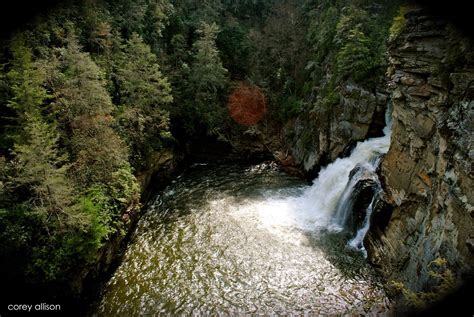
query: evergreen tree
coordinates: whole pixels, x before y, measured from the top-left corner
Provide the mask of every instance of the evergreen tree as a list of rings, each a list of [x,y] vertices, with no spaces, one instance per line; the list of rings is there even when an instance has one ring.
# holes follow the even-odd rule
[[[85,187],[95,183],[110,183],[113,172],[126,164],[128,155],[127,148],[116,132],[112,128],[114,121],[112,114],[113,106],[100,70],[87,53],[82,52],[75,36],[70,34],[68,46],[59,50],[59,59],[57,63],[59,73],[52,80],[52,88],[54,92],[55,100],[54,106],[59,118],[59,123],[63,130],[64,139],[62,140],[69,148],[71,152],[72,164],[72,170],[77,181]]]
[[[25,46],[22,36],[18,33],[11,41],[10,50],[13,57],[11,61],[10,69],[6,76],[10,91],[11,97],[7,102],[7,106],[14,110],[15,116],[11,121],[12,125],[12,130],[10,136],[17,141],[25,140],[27,136],[22,134],[24,126],[31,117],[40,117],[45,101],[49,96],[43,85],[45,78],[44,70],[39,67],[37,63],[33,63],[31,50]]]
[[[44,121],[43,114],[46,109],[48,94],[44,86],[45,72],[40,63],[33,63],[31,51],[25,46],[21,35],[17,35],[12,41],[10,47],[13,57],[7,77],[10,85],[11,97],[7,103],[16,113],[16,126],[12,137],[15,141],[12,153],[11,170],[12,174],[7,180],[7,189],[14,195],[20,193],[22,197],[18,197],[18,201],[22,201],[26,208],[30,208],[41,215],[46,222],[56,221],[60,224],[77,216],[77,210],[74,206],[74,198],[71,185],[68,181],[66,175],[68,167],[66,156],[59,153],[57,146],[58,136],[53,125]]]
[[[29,193],[26,202],[26,208],[30,208],[35,212],[39,213],[42,218],[47,224],[52,223],[61,227],[65,224],[83,225],[87,225],[87,215],[81,214],[75,202],[72,186],[67,178],[67,171],[69,167],[67,163],[67,157],[58,153],[57,145],[58,135],[51,126],[34,117],[29,117],[24,126],[25,133],[28,137],[28,141],[22,144],[15,144],[13,152],[14,158],[12,162],[14,174],[11,178],[9,183],[16,188],[10,190],[16,190],[24,188],[23,193]]]
[[[155,48],[162,31],[166,25],[168,17],[173,11],[173,5],[167,0],[137,0],[133,1],[125,0],[108,0],[109,4],[109,9],[114,19],[115,26],[125,39],[129,39],[133,33],[141,34],[150,45]]]
[[[159,40],[162,36],[162,32],[168,22],[168,17],[173,13],[174,9],[173,5],[167,0],[154,0],[149,2],[143,18],[143,26],[142,30],[143,36],[144,41],[152,48],[153,52],[157,52],[159,49]]]
[[[171,137],[169,130],[169,114],[164,108],[172,102],[171,87],[168,81],[161,73],[157,58],[151,51],[150,47],[146,44],[138,34],[134,33],[123,48],[123,53],[117,63],[117,71],[115,75],[121,109],[119,116],[119,126],[122,133],[127,140],[132,149],[132,162],[135,167],[141,167],[146,164],[146,160],[151,151],[161,149],[165,141]]]
[[[223,67],[216,44],[216,40],[219,29],[216,23],[209,24],[202,22],[197,32],[199,36],[198,40],[193,44],[194,54],[189,79],[189,87],[191,95],[194,96],[191,107],[189,115],[200,118],[200,122],[197,123],[205,126],[210,133],[216,133],[223,121],[226,108],[223,104],[222,96],[226,95],[225,93],[228,86],[227,70]]]
[[[371,49],[371,43],[369,38],[366,34],[371,32],[368,13],[365,11],[352,6],[343,7],[343,14],[338,22],[334,39],[334,44],[338,50],[336,56],[336,61],[335,74],[339,77],[346,77],[351,76],[354,80],[359,82],[367,77],[374,68],[378,66],[375,55],[376,51],[375,48]]]

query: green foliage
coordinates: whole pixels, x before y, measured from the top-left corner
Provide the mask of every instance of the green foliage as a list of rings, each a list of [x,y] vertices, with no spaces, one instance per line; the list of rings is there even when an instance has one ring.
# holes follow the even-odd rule
[[[55,75],[50,88],[54,94],[54,108],[58,115],[59,125],[62,129],[64,139],[62,141],[68,148],[71,153],[72,165],[71,172],[77,182],[85,187],[95,183],[111,181],[111,174],[127,161],[128,154],[126,146],[112,127],[114,120],[112,115],[113,107],[110,97],[107,92],[101,71],[87,53],[82,52],[76,39],[72,33],[68,41],[68,46],[57,51],[57,67],[55,71],[60,74]]]
[[[33,65],[31,53],[17,37],[12,43],[11,47],[13,55],[12,66],[7,75],[11,90],[11,98],[7,104],[16,111],[18,125],[12,137],[16,142],[11,150],[12,158],[8,165],[10,174],[6,176],[4,190],[11,192],[27,193],[19,203],[36,213],[40,214],[46,226],[62,225],[71,222],[81,224],[86,221],[78,213],[73,203],[74,198],[71,186],[67,179],[66,174],[69,167],[66,155],[59,153],[57,146],[59,136],[55,131],[55,127],[45,122],[42,116],[43,105],[48,95],[43,85],[44,78],[42,70],[37,70]]]
[[[115,228],[111,226],[110,215],[107,211],[108,210],[99,204],[94,204],[93,198],[89,197],[84,197],[79,200],[80,206],[84,213],[90,216],[91,220],[90,225],[91,236],[92,234],[91,244],[94,245],[94,249],[98,249],[111,233],[113,233]]]
[[[305,130],[301,136],[300,136],[299,140],[301,144],[301,147],[306,148],[311,148],[312,145],[314,141],[314,137],[311,130]]]
[[[429,274],[434,284],[431,289],[425,292],[414,292],[407,288],[403,283],[396,281],[392,281],[391,285],[395,290],[403,295],[407,305],[418,310],[425,309],[448,294],[453,291],[456,286],[454,273],[448,268],[448,265],[446,259],[439,257],[428,264]]]
[[[242,21],[246,21],[250,20],[255,23],[259,23],[269,12],[276,1],[272,0],[242,0],[238,1],[230,0],[220,0],[225,9],[235,17]]]
[[[90,28],[85,28],[82,20],[68,19],[78,7],[58,10],[49,17],[42,18],[29,30],[16,34],[9,43],[7,63],[2,66],[2,113],[9,116],[0,118],[3,131],[7,131],[10,142],[5,142],[3,134],[0,153],[0,235],[2,242],[0,249],[0,264],[15,278],[37,284],[67,282],[88,264],[96,261],[99,248],[118,231],[122,231],[124,224],[122,214],[125,210],[132,211],[139,206],[140,189],[128,159],[129,153],[124,141],[116,131],[116,109],[106,88],[105,73],[93,60],[90,54],[83,51],[82,40],[94,54],[115,54],[117,37],[112,35],[109,23],[100,10],[95,15],[93,8],[100,8],[98,2],[84,8],[85,20],[92,21]],[[155,78],[145,78],[152,83]]]
[[[95,205],[100,207],[103,211],[108,213],[109,220],[106,224],[111,225],[116,219],[114,217],[119,216],[124,209],[130,206],[134,208],[139,207],[139,201],[140,189],[135,177],[129,164],[125,164],[111,175],[111,181],[107,183],[96,184],[88,188],[85,192],[87,196]],[[114,228],[110,228],[110,230],[114,230]]]
[[[126,210],[129,212],[134,212],[141,207],[140,203],[139,203],[141,191],[136,179],[132,173],[131,169],[129,165],[126,165],[113,174],[114,182],[109,185],[107,194],[110,198],[114,204],[116,210],[116,214],[121,214],[120,211]],[[123,219],[114,219],[115,222],[120,229],[120,223]]]
[[[298,1],[291,0],[287,0],[276,3],[267,17],[263,26],[260,32],[252,31],[250,37],[254,43],[255,51],[251,56],[250,61],[252,71],[250,75],[257,84],[275,95],[275,100],[284,100],[289,96],[296,98],[302,98],[301,93],[307,73],[306,68],[309,48],[305,39],[305,35],[307,27],[307,20],[305,19],[303,9]],[[275,104],[269,111],[277,110],[283,108]],[[277,118],[285,115],[276,113]]]
[[[322,108],[321,110],[328,110],[339,103],[340,99],[340,96],[336,89],[335,83],[332,79],[330,82],[326,84],[322,90],[322,94],[321,102],[320,104]]]
[[[282,107],[282,108],[279,112],[282,117],[281,118],[282,122],[284,122],[289,118],[293,118],[300,114],[303,110],[304,108],[303,101],[299,99],[295,96],[290,96],[279,102],[279,103]]]
[[[171,3],[167,0],[155,0],[153,1],[149,1],[147,9],[143,18],[143,24],[142,31],[145,42],[155,49],[158,49],[159,42],[159,38],[162,36],[162,32],[168,22],[168,17],[172,13],[174,9]]]
[[[334,73],[338,80],[345,79],[350,77],[357,82],[361,82],[369,77],[380,64],[382,57],[379,51],[373,48],[382,45],[377,42],[377,32],[373,29],[379,26],[371,24],[368,13],[364,10],[351,6],[343,7],[343,13],[338,22],[336,34],[334,39],[335,43],[339,49],[335,57],[335,64]]]
[[[198,96],[202,94],[203,99],[209,98],[206,93],[214,93],[223,88],[226,80],[227,70],[223,67],[216,44],[217,35],[219,32],[219,27],[214,23],[210,24],[202,23],[197,31],[199,38],[193,45],[194,51],[194,62],[192,66],[192,72],[190,80],[195,86],[196,93]]]
[[[164,108],[173,101],[169,82],[161,73],[156,56],[151,51],[138,34],[133,34],[124,47],[116,66],[117,70],[114,77],[118,92],[118,101],[121,105],[118,120],[119,130],[131,148],[131,159],[134,167],[141,168],[145,165],[147,156],[153,151],[160,150],[170,138],[169,132],[169,113]]]
[[[25,214],[14,209],[6,210],[8,209],[0,209],[0,238],[2,242],[0,246],[0,253],[2,260],[8,255],[12,254],[18,250],[24,249],[27,245],[31,243],[31,233],[28,229],[31,225],[31,223],[35,223],[36,225],[41,226],[38,215],[29,213],[28,216],[28,223],[25,224]]]
[[[12,126],[12,137],[25,139],[25,136],[19,133],[25,123],[32,117],[37,117],[41,115],[43,103],[49,96],[46,90],[42,85],[44,81],[44,71],[37,64],[33,63],[31,49],[27,48],[21,35],[16,35],[11,41],[11,50],[13,57],[11,61],[10,69],[6,76],[10,91],[11,97],[7,102],[8,107],[15,111],[16,117]]]
[[[69,167],[66,155],[58,155],[57,144],[58,136],[51,131],[51,127],[35,118],[31,118],[25,125],[25,132],[29,137],[27,142],[23,144],[15,144],[13,151],[14,158],[11,162],[13,173],[8,183],[10,191],[23,191],[29,193],[29,198],[23,203],[34,212],[41,214],[46,226],[55,225],[63,226],[64,224],[72,223],[79,226],[86,224],[88,219],[82,216],[73,201],[74,197],[72,192],[72,188],[66,176],[67,171]]]
[[[369,45],[369,41],[365,34],[356,29],[351,29],[347,39],[338,53],[336,57],[336,68],[335,73],[341,77],[352,76],[355,81],[358,82],[367,77],[370,72],[376,65],[373,56],[371,56],[371,51]]]
[[[389,41],[391,41],[395,40],[405,27],[406,23],[406,20],[405,15],[409,8],[405,5],[402,6],[400,6],[399,13],[395,18],[394,16],[393,22],[389,30]]]
[[[252,48],[252,44],[247,34],[247,30],[235,19],[228,19],[225,24],[221,28],[221,32],[218,34],[216,43],[219,48],[220,53],[224,67],[228,70],[231,75],[236,78],[243,79],[248,70],[250,53]]]
[[[9,208],[4,209],[0,216],[0,227],[9,228],[1,233],[7,234],[10,238],[4,240],[4,248],[1,253],[5,256],[27,257],[28,263],[23,263],[25,274],[34,281],[45,282],[66,278],[66,272],[74,269],[74,263],[78,263],[92,261],[101,241],[104,237],[103,228],[97,225],[97,216],[91,212],[91,208],[76,200],[71,184],[66,175],[69,166],[65,163],[66,157],[57,155],[57,138],[47,124],[40,122],[36,119],[32,119],[24,126],[29,135],[29,141],[24,144],[16,144],[14,148],[13,159],[10,163],[11,174],[7,176],[5,190],[11,200],[1,202]]]
[[[314,11],[310,12],[311,21],[309,27],[308,40],[313,44],[316,49],[315,51],[316,55],[316,60],[321,61],[329,55],[332,49],[333,45],[333,40],[335,36],[338,22],[339,20],[339,10],[335,7],[331,6],[325,10],[318,11]]]
[[[308,39],[312,46],[315,55],[308,61],[306,68],[311,72],[310,82],[313,87],[319,88],[319,97],[325,101],[321,105],[329,106],[338,99],[335,92],[340,84],[345,81],[352,80],[371,89],[383,75],[385,67],[384,62],[385,43],[391,22],[399,7],[399,1],[382,1],[376,6],[368,6],[362,1],[344,1],[323,1],[317,6],[309,0],[307,5],[310,19],[308,31]],[[324,88],[331,85],[331,88]]]
[[[107,0],[109,9],[113,18],[113,23],[116,29],[119,30],[123,37],[127,39],[131,37],[133,33],[142,34],[147,41],[147,43],[153,46],[156,44],[167,22],[169,16],[173,11],[173,7],[168,0],[138,0],[134,1],[124,0]]]
[[[216,44],[216,38],[220,28],[214,23],[210,24],[202,23],[197,31],[199,37],[193,45],[194,54],[193,55],[188,84],[189,86],[188,94],[194,97],[187,104],[187,109],[190,122],[206,127],[207,132],[214,135],[219,129],[225,117],[226,109],[222,99],[228,87],[228,83],[227,70],[223,67]]]

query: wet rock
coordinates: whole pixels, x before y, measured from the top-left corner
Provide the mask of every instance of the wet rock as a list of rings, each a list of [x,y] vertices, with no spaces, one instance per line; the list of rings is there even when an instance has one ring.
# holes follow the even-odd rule
[[[379,190],[378,176],[371,168],[365,165],[359,164],[350,172],[348,183],[356,182],[352,188],[352,192],[349,198],[349,202],[341,202],[346,204],[349,209],[348,225],[353,233],[356,233],[358,229],[362,227],[365,219],[367,210],[374,196]]]

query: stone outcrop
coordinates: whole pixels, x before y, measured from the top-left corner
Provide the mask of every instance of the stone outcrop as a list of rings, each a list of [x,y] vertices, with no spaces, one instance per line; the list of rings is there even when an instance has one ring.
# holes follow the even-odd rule
[[[351,209],[348,219],[348,224],[355,235],[358,229],[362,227],[366,216],[367,210],[374,196],[378,193],[379,187],[378,176],[372,169],[368,168],[364,165],[359,164],[350,172],[349,179],[349,183],[356,182],[351,190],[351,194],[349,198],[351,202]]]
[[[171,148],[166,148],[150,154],[147,160],[146,168],[139,172],[136,176],[142,190],[141,199],[144,202],[148,201],[150,194],[154,194],[158,190],[162,188],[169,183],[179,168],[179,166],[184,159],[183,154]]]
[[[387,101],[387,97],[382,88],[376,92],[372,92],[352,82],[349,81],[338,87],[339,102],[330,107],[323,105],[321,100],[315,100],[313,111],[289,122],[284,129],[287,146],[290,150],[296,164],[307,172],[318,171],[319,167],[325,165],[339,157],[349,155],[354,145],[358,142],[374,136],[380,136],[385,123],[384,117]]]
[[[384,189],[383,197],[373,214],[372,224],[365,241],[370,261],[379,267],[388,280],[400,281],[415,291],[423,290],[433,282],[429,273],[431,262],[438,258],[446,259],[451,270],[460,278],[473,271],[474,265],[474,194],[474,150],[473,146],[474,130],[474,54],[472,43],[445,20],[431,16],[423,8],[414,8],[406,14],[406,24],[401,34],[389,44],[389,68],[387,73],[393,106],[393,122],[391,146],[381,166],[380,174]]]

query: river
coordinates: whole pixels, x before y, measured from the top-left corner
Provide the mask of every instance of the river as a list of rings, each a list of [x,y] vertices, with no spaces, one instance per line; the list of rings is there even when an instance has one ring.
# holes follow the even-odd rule
[[[231,314],[321,314],[325,315],[348,314],[381,314],[387,311],[389,302],[373,270],[366,262],[364,255],[350,247],[348,243],[352,237],[331,220],[330,210],[334,210],[341,196],[350,170],[360,161],[354,160],[350,163],[337,161],[322,170],[312,187],[300,179],[284,174],[271,162],[254,165],[223,164],[217,165],[195,164],[175,180],[151,202],[136,228],[122,262],[102,291],[100,300],[93,308],[93,316],[131,316],[151,314],[188,314],[214,315],[218,313]],[[383,138],[375,138],[376,147],[363,161],[386,151],[387,145],[378,143]],[[358,145],[353,154],[363,147],[367,141]],[[321,177],[329,178],[322,185]]]

